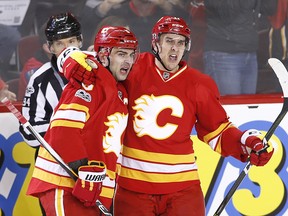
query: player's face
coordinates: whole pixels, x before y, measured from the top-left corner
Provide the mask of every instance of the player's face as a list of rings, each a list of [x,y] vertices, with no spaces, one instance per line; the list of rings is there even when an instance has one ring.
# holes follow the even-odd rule
[[[173,34],[163,34],[160,36],[160,40],[158,45],[159,47],[159,55],[165,66],[168,69],[172,72],[174,72],[178,70],[178,65],[182,58],[184,53],[186,44],[185,43],[185,37],[181,35]],[[162,65],[159,65],[161,69],[165,70]]]
[[[136,55],[135,50],[131,49],[127,49],[114,47],[111,51],[110,56],[109,54],[110,62],[109,68],[112,74],[115,78],[118,81],[122,81],[126,79],[135,61],[136,57]]]
[[[76,36],[72,36],[74,37],[71,37],[54,41],[53,42],[50,47],[50,51],[58,57],[63,50],[68,47],[72,46],[80,48],[82,43],[80,40],[78,40]]]

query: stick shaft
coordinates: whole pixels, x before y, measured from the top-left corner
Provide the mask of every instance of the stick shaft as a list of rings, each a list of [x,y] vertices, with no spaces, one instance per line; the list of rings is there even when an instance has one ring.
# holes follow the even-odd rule
[[[75,182],[78,178],[75,174],[71,169],[62,159],[59,155],[47,142],[33,127],[27,120],[17,109],[7,97],[5,97],[1,102],[9,109],[25,128],[29,131],[50,154],[59,164],[70,176]],[[112,215],[102,203],[98,200],[96,200],[96,204],[103,214],[108,216],[112,216]]]
[[[220,215],[226,206],[229,202],[231,198],[234,194],[237,189],[245,177],[248,173],[252,165],[251,164],[249,160],[241,172],[238,178],[237,178],[225,197],[214,214],[214,216],[220,216]],[[276,119],[267,132],[263,140],[266,145],[274,133],[274,132],[279,125],[286,114],[288,110],[288,98],[284,98],[284,101],[282,109],[280,113],[277,117]]]

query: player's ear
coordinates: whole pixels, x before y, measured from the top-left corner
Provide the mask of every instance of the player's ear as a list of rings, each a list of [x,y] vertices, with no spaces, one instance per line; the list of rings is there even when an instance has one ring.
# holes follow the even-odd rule
[[[101,47],[97,53],[97,56],[102,65],[105,67],[109,66],[109,61],[108,56],[109,58],[110,52],[111,50],[108,48],[102,47],[102,49]]]
[[[100,51],[100,52],[97,53],[98,57],[99,60],[104,67],[107,67],[109,64],[108,55],[107,57],[106,53]]]
[[[51,53],[50,49],[49,48],[48,43],[47,45],[46,43],[42,45],[42,49],[47,53]]]
[[[101,63],[104,67],[107,67],[109,65],[109,61],[107,56],[105,55],[103,55],[99,54],[98,57]]]
[[[153,43],[152,41],[152,49],[153,53],[156,53],[154,54],[159,53],[161,52],[161,47],[159,43],[154,41]]]
[[[48,46],[48,48],[50,52],[50,53],[55,54],[55,50],[53,46],[51,45],[52,46]]]

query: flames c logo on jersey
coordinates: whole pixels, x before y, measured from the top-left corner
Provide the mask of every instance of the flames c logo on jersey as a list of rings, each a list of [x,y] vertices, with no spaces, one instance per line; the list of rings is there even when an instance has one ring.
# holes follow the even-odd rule
[[[105,153],[108,153],[113,152],[118,156],[119,156],[122,144],[121,139],[123,133],[127,125],[128,115],[122,114],[117,112],[112,115],[108,116],[108,122],[105,122],[105,124],[108,128],[105,133],[105,136],[103,136],[103,148]]]
[[[171,109],[172,111],[171,115],[177,117],[181,118],[184,112],[184,108],[182,103],[176,96],[166,95],[157,97],[153,95],[149,96],[148,95],[144,95],[134,101],[136,105],[132,108],[136,111],[134,118],[134,131],[136,132],[137,136],[141,137],[147,135],[156,139],[161,140],[165,139],[172,135],[179,126],[168,122],[163,126],[159,126],[157,123],[157,118],[161,112],[165,109]]]

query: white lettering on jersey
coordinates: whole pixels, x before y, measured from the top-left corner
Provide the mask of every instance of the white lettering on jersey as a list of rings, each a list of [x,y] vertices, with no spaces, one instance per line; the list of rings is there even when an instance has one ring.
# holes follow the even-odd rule
[[[103,148],[105,153],[108,153],[113,152],[118,156],[119,156],[122,145],[121,138],[125,130],[127,125],[128,115],[122,114],[117,112],[112,115],[108,116],[108,122],[105,122],[105,125],[109,127],[108,128],[105,133],[105,136],[103,136]]]
[[[177,117],[181,118],[184,111],[184,107],[181,101],[175,96],[167,95],[157,97],[153,95],[149,96],[148,95],[144,95],[134,101],[136,105],[132,108],[136,111],[134,118],[133,126],[134,124],[134,130],[139,137],[146,135],[159,140],[167,139],[169,137],[174,133],[178,126],[174,124],[168,122],[163,126],[159,126],[157,123],[157,119],[160,113],[161,112],[166,109],[171,109],[172,111],[171,115]]]

